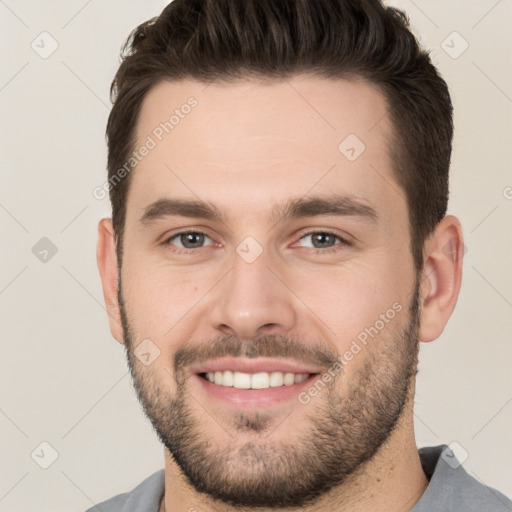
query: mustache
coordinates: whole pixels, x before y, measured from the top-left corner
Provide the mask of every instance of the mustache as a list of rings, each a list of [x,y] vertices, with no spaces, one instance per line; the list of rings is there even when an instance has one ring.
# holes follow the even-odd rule
[[[227,356],[252,358],[263,357],[272,357],[292,359],[296,361],[317,366],[326,370],[337,362],[339,355],[330,348],[321,343],[305,343],[299,338],[267,334],[252,340],[244,339],[234,336],[224,336],[211,341],[192,344],[185,344],[176,351],[174,357],[174,371],[176,375],[183,372],[189,366],[201,364],[207,361]]]

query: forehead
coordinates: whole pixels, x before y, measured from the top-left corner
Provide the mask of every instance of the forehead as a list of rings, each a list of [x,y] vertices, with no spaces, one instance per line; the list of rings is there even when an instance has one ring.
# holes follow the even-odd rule
[[[206,84],[192,80],[163,81],[153,87],[143,101],[136,129],[136,150],[145,145],[152,147],[137,164],[132,176],[130,195],[139,209],[156,200],[167,196],[205,199],[228,211],[239,212],[241,208],[252,213],[266,205],[271,207],[290,197],[301,197],[309,192],[320,193],[341,192],[377,203],[405,201],[393,174],[389,153],[391,129],[385,98],[377,88],[363,81],[334,80],[303,75],[284,80],[248,81]]]

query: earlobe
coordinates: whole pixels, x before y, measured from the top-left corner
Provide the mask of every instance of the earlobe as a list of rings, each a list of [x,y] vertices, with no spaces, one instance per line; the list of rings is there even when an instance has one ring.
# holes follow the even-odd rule
[[[118,266],[116,252],[115,232],[110,218],[103,218],[98,225],[97,260],[98,267],[101,278],[104,298],[109,319],[110,329],[113,336],[119,343],[123,344],[124,342],[118,298]]]
[[[443,218],[437,226],[434,232],[425,243],[424,256],[424,262],[420,292],[421,316],[419,334],[420,341],[428,342],[437,339],[443,331],[455,307],[461,286],[464,249],[462,230],[459,220],[455,217],[450,215]]]

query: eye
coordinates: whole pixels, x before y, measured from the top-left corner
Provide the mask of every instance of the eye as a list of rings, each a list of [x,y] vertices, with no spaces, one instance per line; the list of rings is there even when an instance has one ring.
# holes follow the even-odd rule
[[[173,245],[181,249],[188,250],[192,250],[201,248],[208,245],[212,245],[212,239],[205,234],[201,232],[195,231],[185,231],[176,234],[165,240],[164,245]],[[204,243],[208,241],[211,243]]]
[[[162,244],[166,246],[173,246],[173,250],[180,252],[188,252],[214,245],[213,240],[203,232],[190,230],[177,233],[166,239]],[[338,250],[338,246],[350,246],[351,244],[343,238],[333,233],[326,231],[315,231],[302,236],[299,241],[299,245],[303,247],[309,247],[316,251],[324,253]]]
[[[315,231],[317,232],[312,232],[305,235],[300,238],[301,242],[305,241],[309,241],[309,243],[300,244],[304,247],[310,247],[314,249],[320,250],[322,252],[329,252],[325,250],[327,249],[336,250],[335,246],[342,245],[349,245],[351,244],[338,235],[330,232],[322,231]]]

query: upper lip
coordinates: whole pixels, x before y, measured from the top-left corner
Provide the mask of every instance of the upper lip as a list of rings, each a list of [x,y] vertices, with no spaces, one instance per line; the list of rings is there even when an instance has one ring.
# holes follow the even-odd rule
[[[320,370],[316,367],[299,362],[290,360],[260,357],[258,358],[225,357],[209,361],[190,369],[195,374],[219,371],[235,371],[245,373],[275,372],[292,373],[320,373]]]

